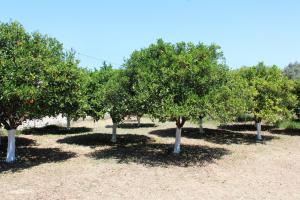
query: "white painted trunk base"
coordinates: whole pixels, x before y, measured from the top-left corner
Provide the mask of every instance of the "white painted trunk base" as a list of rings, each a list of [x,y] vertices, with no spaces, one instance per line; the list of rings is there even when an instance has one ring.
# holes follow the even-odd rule
[[[261,131],[261,123],[259,122],[260,123],[256,123],[257,133],[257,137],[256,135],[257,140],[262,140]]]
[[[71,130],[70,129],[71,120],[69,116],[67,116],[67,130]]]
[[[199,120],[199,131],[201,134],[204,133],[203,124],[203,120],[201,117]]]
[[[111,142],[115,143],[117,141],[116,134],[117,127],[117,123],[113,123],[112,131],[112,135]]]
[[[140,127],[140,119],[142,118],[138,117],[137,116],[138,127]]]
[[[183,129],[179,128],[176,128],[176,137],[174,149],[174,153],[176,154],[180,153],[181,138],[181,130]]]
[[[15,139],[16,129],[10,129],[12,130],[8,130],[8,140],[7,153],[6,162],[11,162],[15,161]]]

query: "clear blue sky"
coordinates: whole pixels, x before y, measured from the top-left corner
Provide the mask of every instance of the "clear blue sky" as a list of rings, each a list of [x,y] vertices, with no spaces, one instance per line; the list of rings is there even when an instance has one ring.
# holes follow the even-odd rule
[[[300,61],[300,1],[294,0],[250,0],[246,1],[222,0],[136,0],[80,0],[22,0],[0,0],[0,21],[5,22],[12,20],[16,20],[22,23],[29,32],[37,30],[45,34],[55,37],[64,44],[67,49],[72,47],[79,53],[98,58],[101,60],[92,59],[82,55],[78,55],[82,66],[92,68],[101,66],[102,60],[106,60],[118,68],[133,50],[146,47],[160,38],[173,43],[181,41],[202,42],[207,44],[215,43],[221,46],[229,66],[235,68],[245,65],[253,65],[262,60],[267,64],[275,64],[281,67],[286,66],[289,62]]]

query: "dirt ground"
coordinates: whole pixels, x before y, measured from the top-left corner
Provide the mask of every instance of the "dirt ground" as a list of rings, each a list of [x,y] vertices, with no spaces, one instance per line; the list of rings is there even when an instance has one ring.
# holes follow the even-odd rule
[[[18,199],[22,200],[31,199],[156,199],[294,199],[300,200],[300,133],[296,130],[285,131],[275,130],[267,126],[263,127],[264,142],[255,142],[255,126],[238,124],[219,127],[209,123],[205,123],[205,134],[199,134],[196,126],[187,122],[182,134],[182,152],[179,156],[172,154],[175,133],[174,122],[160,123],[153,123],[148,119],[142,119],[141,128],[135,128],[135,122],[128,121],[118,127],[118,141],[116,145],[110,142],[111,120],[107,119],[95,123],[89,120],[74,122],[70,131],[53,129],[30,129],[17,137],[17,162],[13,164],[0,163],[0,200]],[[0,159],[5,160],[6,137],[2,137]]]

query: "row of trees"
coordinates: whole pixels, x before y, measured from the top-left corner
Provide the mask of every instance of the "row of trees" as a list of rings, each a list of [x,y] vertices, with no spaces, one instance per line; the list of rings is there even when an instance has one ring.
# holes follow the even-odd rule
[[[161,121],[173,120],[177,126],[174,153],[180,153],[181,130],[187,120],[199,121],[201,134],[203,131],[202,122],[204,118],[214,119],[224,123],[233,121],[239,116],[246,113],[252,114],[257,126],[257,137],[261,140],[261,121],[274,122],[292,116],[297,100],[294,90],[295,83],[287,78],[277,66],[268,67],[261,63],[252,67],[243,67],[237,70],[231,70],[226,66],[224,57],[219,46],[188,43],[171,44],[160,40],[146,48],[134,51],[125,63],[123,68],[115,69],[105,63],[99,70],[89,71],[78,67],[78,60],[76,60],[74,51],[64,51],[62,44],[55,39],[37,32],[29,33],[17,22],[0,23],[0,125],[8,130],[8,137],[7,162],[15,161],[15,133],[17,128],[24,120],[62,114],[69,119],[76,119],[87,115],[91,116],[96,120],[103,118],[105,114],[109,113],[113,121],[112,136],[112,143],[117,141],[116,135],[117,125],[128,115],[135,115],[139,118],[146,114]]]
[[[294,90],[294,82],[288,79],[277,66],[267,66],[263,63],[250,67],[243,67],[237,70],[229,70],[225,64],[223,55],[219,47],[215,45],[211,45],[184,43],[171,44],[158,40],[156,44],[152,44],[147,48],[135,51],[125,65],[127,70],[136,72],[136,81],[134,87],[135,93],[139,96],[146,96],[146,102],[152,102],[148,107],[147,113],[153,117],[161,121],[174,120],[177,127],[174,153],[180,153],[180,140],[181,130],[186,120],[200,120],[200,132],[203,132],[202,125],[202,120],[204,117],[225,123],[235,120],[237,116],[247,113],[252,115],[257,127],[257,139],[261,140],[261,124],[262,120],[273,123],[292,116],[297,100]]]

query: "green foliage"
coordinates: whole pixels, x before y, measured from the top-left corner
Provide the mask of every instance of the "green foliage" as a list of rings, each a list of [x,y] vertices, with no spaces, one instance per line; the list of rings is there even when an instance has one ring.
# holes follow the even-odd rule
[[[115,70],[114,74],[113,75],[110,79],[105,86],[104,95],[104,101],[106,105],[106,109],[105,109],[110,115],[114,123],[118,123],[122,121],[124,117],[128,114],[128,107],[130,99],[130,97],[127,91],[128,79],[129,78],[125,76],[124,71],[120,69],[121,70]]]
[[[300,123],[299,121],[289,120],[283,120],[285,121],[281,121],[277,123],[277,127],[285,129],[300,129]]]
[[[105,112],[105,104],[104,97],[105,85],[113,75],[113,71],[112,66],[107,66],[104,62],[104,66],[99,70],[96,70],[92,72],[89,72],[90,77],[87,88],[87,93],[86,93],[88,101],[89,107],[88,111],[87,112],[88,115],[93,117],[95,120],[99,120],[99,119],[104,117]]]
[[[236,119],[236,122],[249,122],[254,121],[254,119],[253,115],[245,113],[238,115]]]
[[[88,92],[87,92],[90,109],[88,110],[88,114],[96,120],[102,119],[106,112],[110,114],[114,123],[119,123],[125,116],[128,112],[128,102],[130,99],[127,90],[129,81],[127,76],[125,76],[124,70],[120,69],[116,70],[109,66],[104,63],[104,66],[99,70],[90,73],[91,78],[88,86]]]
[[[51,115],[73,109],[75,110],[73,106],[67,109],[61,109],[66,107],[66,103],[71,102],[69,97],[73,95],[74,83],[78,89],[78,82],[77,65],[74,60],[74,56],[73,52],[65,54],[63,49],[63,45],[55,39],[41,34],[37,32],[31,33],[27,33],[21,24],[17,22],[12,22],[8,23],[0,23],[0,115],[0,123],[7,129],[17,128],[24,120],[32,118],[39,118],[44,116]]]
[[[73,119],[77,119],[80,117],[85,117],[85,111],[87,108],[86,90],[88,78],[88,72],[83,69],[79,69],[78,66],[79,61],[75,60],[75,52],[71,51],[65,53],[62,61],[59,67],[48,67],[46,70],[49,76],[47,77],[48,85],[43,92],[47,94],[43,100],[49,105],[47,109],[42,111],[48,113],[48,115],[57,116],[55,115],[61,114],[65,115]]]
[[[38,33],[29,34],[25,30],[19,23],[15,22],[5,23],[0,24],[0,82],[1,86],[0,93],[0,116],[1,122],[7,129],[14,128],[21,124],[21,122],[27,118],[33,117],[38,114],[37,110],[42,110],[40,102],[45,95],[42,91],[47,85],[46,75],[44,69],[48,66],[54,66],[59,65],[62,53],[62,46],[58,41]]]
[[[125,65],[125,69],[124,74],[128,79],[128,84],[126,89],[130,99],[129,98],[128,105],[128,114],[131,115],[136,115],[139,117],[143,116],[143,115],[148,113],[151,107],[152,103],[150,99],[150,95],[146,90],[142,89],[142,85],[140,81],[141,75],[143,75],[143,70],[142,72],[143,67],[144,67],[142,62],[143,56],[139,51],[134,51],[131,56],[124,65]]]
[[[248,105],[251,105],[252,101],[251,100],[251,93],[253,92],[251,87],[248,87],[247,81],[240,76],[236,71],[231,71],[226,75],[227,79],[226,82],[218,88],[212,91],[208,97],[207,105],[210,107],[208,110],[207,116],[222,123],[225,123],[231,121],[237,121],[238,116],[245,115],[247,112]]]
[[[215,45],[207,46],[201,43],[195,45],[191,43],[186,43],[182,42],[174,45],[159,39],[156,44],[152,44],[147,48],[133,52],[130,58],[127,62],[126,66],[132,70],[137,74],[135,84],[133,88],[140,98],[141,105],[144,105],[147,111],[153,118],[157,118],[161,121],[165,121],[169,119],[178,119],[181,115],[187,119],[197,119],[201,115],[211,115],[212,102],[210,102],[211,96],[221,86],[226,83],[228,71],[228,69],[223,62],[224,58],[219,46]]]
[[[257,65],[252,67],[244,67],[239,69],[239,73],[248,83],[248,87],[252,90],[251,94],[250,103],[248,103],[248,112],[253,114],[256,121],[266,120],[265,121],[274,123],[275,122],[283,119],[288,118],[292,115],[291,109],[295,105],[296,99],[295,95],[292,93],[294,89],[294,85],[292,81],[288,80],[288,78],[282,74],[280,69],[276,66],[267,67],[262,62]]]
[[[291,63],[287,66],[285,67],[283,71],[286,76],[290,79],[294,80],[300,77],[300,63],[296,62],[295,63]]]
[[[295,108],[295,112],[298,118],[300,118],[300,77],[296,79],[295,82],[295,94],[297,97],[297,103]]]

